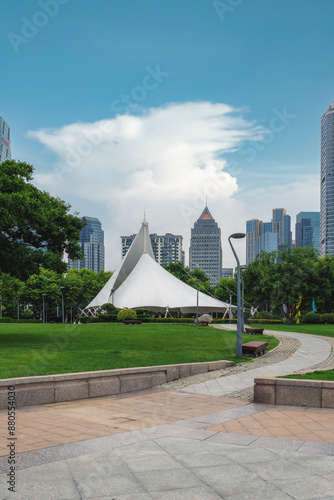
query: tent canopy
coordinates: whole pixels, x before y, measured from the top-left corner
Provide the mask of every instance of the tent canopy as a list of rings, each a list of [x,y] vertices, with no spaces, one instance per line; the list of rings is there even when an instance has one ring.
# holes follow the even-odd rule
[[[144,219],[141,228],[127,253],[123,259],[120,266],[99,293],[87,307],[88,309],[100,306],[106,303],[112,303],[118,308],[143,308],[158,312],[164,312],[168,310],[184,313],[196,312],[197,304],[197,290],[178,279],[167,271],[155,261],[146,220]],[[199,291],[198,296],[199,311],[203,313],[214,312],[225,312],[231,306]],[[232,306],[233,311],[237,308]]]

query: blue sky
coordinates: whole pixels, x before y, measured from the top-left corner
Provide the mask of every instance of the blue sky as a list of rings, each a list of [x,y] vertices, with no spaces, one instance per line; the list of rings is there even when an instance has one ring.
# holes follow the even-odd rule
[[[114,268],[120,258],[120,235],[136,232],[145,208],[152,232],[182,232],[187,247],[192,223],[201,212],[199,197],[212,168],[216,177],[222,170],[226,175],[220,192],[208,191],[209,207],[222,229],[225,249],[224,266],[233,266],[233,259],[226,245],[226,237],[234,230],[245,230],[245,220],[254,217],[269,221],[272,208],[285,206],[294,221],[298,211],[319,210],[320,118],[334,98],[332,53],[334,44],[333,16],[334,6],[333,0],[224,0],[217,2],[203,0],[137,1],[68,0],[36,1],[16,0],[2,9],[0,46],[2,67],[0,114],[11,125],[13,157],[33,163],[36,170],[36,184],[69,202],[80,214],[100,217],[106,231],[107,267]],[[64,163],[62,149],[84,132],[66,128],[76,123],[95,127],[103,119],[115,125],[115,132],[104,139],[113,142],[113,148],[96,146],[77,168],[72,167],[60,178],[55,172],[57,162]],[[220,117],[217,127],[221,130],[233,130],[234,139],[227,144],[215,135],[215,126],[207,133],[206,123],[222,112],[220,104],[228,105],[230,112]],[[191,207],[186,216],[179,192],[174,198],[173,177],[181,182],[186,206]],[[126,105],[117,121],[116,100],[121,100],[128,94],[134,105]],[[163,160],[160,165],[158,154],[152,154],[152,136]],[[149,73],[158,69],[164,74],[157,82]],[[139,135],[134,143],[129,137],[130,131]],[[189,132],[196,121],[198,127],[193,135]],[[149,82],[150,89],[143,90],[143,81]],[[205,109],[199,103],[212,103]],[[156,112],[159,116],[158,125],[154,118]]]

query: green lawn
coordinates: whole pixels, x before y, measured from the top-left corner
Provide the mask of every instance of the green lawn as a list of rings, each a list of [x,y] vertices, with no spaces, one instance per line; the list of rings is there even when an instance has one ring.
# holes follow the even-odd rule
[[[334,381],[334,370],[328,370],[326,371],[316,371],[304,374],[305,375],[290,375],[279,377],[280,378],[302,379],[316,380],[333,381]]]
[[[66,373],[132,367],[218,360],[222,359],[240,362],[235,356],[236,342],[236,333],[207,327],[197,327],[193,325],[157,324],[125,325],[117,323],[102,323],[81,325],[43,324],[0,324],[0,378]],[[275,348],[279,340],[270,336],[255,336],[243,335],[243,342],[258,340],[269,342],[268,349]]]
[[[262,328],[266,330],[280,331],[305,333],[314,335],[318,335],[330,337],[334,337],[334,325],[318,324],[299,324],[301,325],[291,324],[293,325],[285,324],[253,324],[250,326]]]

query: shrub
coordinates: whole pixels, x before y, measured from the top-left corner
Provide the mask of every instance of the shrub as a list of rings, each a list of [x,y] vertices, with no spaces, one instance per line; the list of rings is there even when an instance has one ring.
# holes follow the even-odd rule
[[[330,313],[319,314],[319,319],[320,323],[325,324],[334,324],[334,314]]]
[[[302,323],[307,324],[314,324],[319,323],[319,317],[316,313],[310,312],[306,314],[302,317]]]
[[[99,314],[97,318],[93,318],[96,319],[96,322],[116,322],[117,318],[117,314],[119,311],[120,310],[116,310],[116,312],[111,314]]]
[[[34,317],[34,315],[30,309],[26,308],[23,313],[22,316],[22,318],[27,319],[33,319]]]
[[[280,320],[280,317],[276,315],[274,315],[269,312],[265,311],[261,311],[255,315],[254,319],[263,319]]]
[[[117,315],[117,321],[133,320],[137,319],[137,315],[135,311],[131,309],[121,309]]]
[[[108,314],[106,315],[114,314],[117,316],[119,309],[116,308],[113,304],[109,303],[106,303],[102,305],[100,309],[100,314]]]

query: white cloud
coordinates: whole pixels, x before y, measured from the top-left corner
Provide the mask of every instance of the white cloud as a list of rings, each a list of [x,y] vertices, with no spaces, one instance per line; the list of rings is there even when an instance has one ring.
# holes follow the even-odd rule
[[[204,207],[206,194],[210,208],[226,237],[230,226],[235,230],[244,230],[245,220],[245,205],[233,198],[238,189],[237,179],[223,169],[226,164],[223,155],[234,151],[246,140],[261,140],[265,135],[265,130],[242,117],[239,111],[221,103],[199,102],[189,102],[145,110],[139,115],[119,115],[113,119],[90,123],[75,123],[56,129],[44,129],[27,133],[30,137],[38,140],[56,155],[53,169],[36,175],[35,180],[39,186],[68,201],[84,215],[99,217],[105,230],[107,257],[107,269],[115,268],[120,258],[120,235],[137,232],[145,209],[150,226],[150,231],[159,233],[172,232],[182,234],[185,238],[185,246],[187,251],[191,227]],[[95,213],[86,213],[85,204],[89,207],[94,203],[100,206]],[[223,265],[233,265],[232,260]]]

